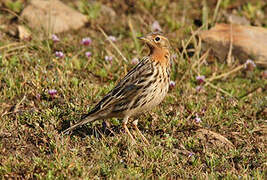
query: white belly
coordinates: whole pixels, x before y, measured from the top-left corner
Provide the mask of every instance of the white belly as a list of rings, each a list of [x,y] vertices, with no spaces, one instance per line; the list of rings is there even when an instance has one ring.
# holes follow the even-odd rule
[[[161,84],[153,85],[148,88],[146,93],[148,94],[147,96],[140,101],[140,106],[139,106],[135,109],[130,110],[130,113],[128,114],[135,115],[136,115],[146,111],[150,110],[161,103],[165,97],[167,93],[169,88],[169,84],[167,83],[163,83]]]

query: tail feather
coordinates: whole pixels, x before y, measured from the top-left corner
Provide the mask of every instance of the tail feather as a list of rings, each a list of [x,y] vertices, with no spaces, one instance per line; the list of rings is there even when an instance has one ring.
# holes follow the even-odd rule
[[[74,125],[63,131],[62,134],[65,134],[69,132],[70,131],[74,130],[74,129],[83,125],[87,123],[92,122],[98,119],[96,118],[98,117],[92,116],[88,116],[84,117],[81,121]]]

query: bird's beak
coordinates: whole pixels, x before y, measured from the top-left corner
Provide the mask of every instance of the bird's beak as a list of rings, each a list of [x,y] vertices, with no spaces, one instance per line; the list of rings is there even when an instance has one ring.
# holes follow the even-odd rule
[[[145,36],[140,36],[142,37],[136,37],[139,39],[145,42],[149,47],[153,47],[154,46],[150,39],[149,38]]]
[[[144,36],[140,36],[142,37],[136,37],[139,39],[144,41],[148,41],[148,39]]]

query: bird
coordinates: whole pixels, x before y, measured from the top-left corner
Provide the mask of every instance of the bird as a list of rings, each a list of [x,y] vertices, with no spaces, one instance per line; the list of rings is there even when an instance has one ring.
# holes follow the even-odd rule
[[[61,133],[65,134],[85,124],[99,120],[105,120],[114,117],[122,119],[122,126],[131,139],[134,144],[136,143],[135,139],[128,129],[127,125],[129,118],[150,110],[152,109],[161,103],[169,90],[170,76],[170,44],[168,39],[161,33],[153,33],[153,32],[138,38],[148,46],[149,50],[149,54],[141,59],[139,63],[126,74],[111,91],[106,94],[95,106],[90,112],[83,116],[80,122],[66,129]],[[132,122],[134,128],[141,137],[145,144],[149,145],[149,142],[141,132],[137,126],[138,120]]]

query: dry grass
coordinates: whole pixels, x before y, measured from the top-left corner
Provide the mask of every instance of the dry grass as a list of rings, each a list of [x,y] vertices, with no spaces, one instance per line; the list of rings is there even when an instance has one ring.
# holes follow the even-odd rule
[[[91,18],[88,26],[75,32],[70,32],[59,34],[61,41],[55,44],[51,39],[39,40],[36,34],[29,42],[19,42],[13,37],[1,31],[0,66],[0,174],[1,178],[44,179],[91,179],[95,178],[122,179],[186,178],[193,179],[266,179],[266,136],[267,130],[266,121],[267,117],[266,112],[267,101],[266,91],[267,81],[261,77],[262,69],[256,68],[252,71],[246,71],[242,68],[228,74],[240,65],[237,61],[230,68],[223,62],[217,62],[215,57],[201,51],[201,44],[195,35],[199,28],[194,23],[204,13],[202,22],[212,26],[215,20],[223,23],[222,11],[236,9],[241,14],[249,14],[251,23],[257,20],[249,10],[249,6],[255,7],[264,12],[263,0],[254,4],[243,1],[232,3],[222,0],[219,8],[208,0],[204,9],[202,2],[194,0],[182,2],[141,0],[137,1],[115,1],[111,2],[102,0],[101,3],[114,8],[120,16],[120,20],[112,24],[98,20],[106,17],[99,15],[99,19]],[[145,146],[139,138],[138,145],[131,145],[130,140],[120,127],[120,119],[112,119],[110,129],[102,121],[87,125],[75,131],[72,135],[61,136],[60,132],[87,112],[109,91],[128,70],[132,68],[131,59],[135,57],[141,57],[147,52],[133,34],[140,35],[150,32],[150,25],[154,20],[158,20],[166,35],[170,38],[173,50],[177,55],[173,62],[171,79],[177,83],[170,91],[161,106],[139,117],[139,128],[151,142],[151,146]],[[128,61],[123,61],[121,56],[97,28],[102,27],[106,34],[117,37],[115,45]],[[88,47],[84,47],[79,43],[83,37],[92,37],[93,43]],[[201,90],[196,90],[198,83],[195,77],[199,75],[205,75],[207,81],[201,85]],[[1,17],[7,24],[14,15],[3,10]],[[56,58],[54,53],[59,50],[65,52],[65,59]],[[51,89],[57,89],[56,97],[51,97],[47,91]],[[112,64],[104,60],[105,55],[113,56]],[[89,60],[84,54],[87,50],[92,52],[92,56]],[[77,4],[64,0],[75,8]],[[227,73],[220,78],[216,76]],[[88,8],[84,3],[83,8]]]

